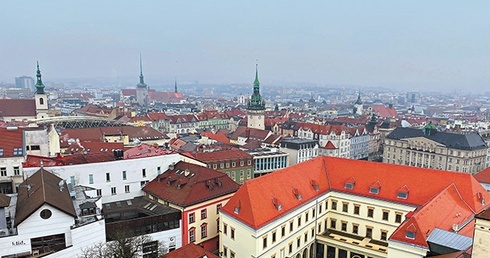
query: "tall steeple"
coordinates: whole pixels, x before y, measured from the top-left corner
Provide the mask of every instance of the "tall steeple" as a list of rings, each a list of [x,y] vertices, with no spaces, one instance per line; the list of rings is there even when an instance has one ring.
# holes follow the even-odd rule
[[[175,77],[175,79],[174,92],[177,93],[178,92],[177,85],[177,81]]]
[[[39,62],[37,60],[37,71],[36,73],[37,81],[35,85],[36,89],[36,94],[45,94],[44,89],[45,86],[43,85],[41,77],[42,77],[39,66]]]
[[[140,77],[139,75],[140,80],[138,84],[137,83],[137,87],[146,88],[147,86],[148,85],[144,83],[144,78],[142,70],[142,62],[141,53],[140,56]]]
[[[360,105],[361,103],[362,105],[361,94],[360,96],[360,91],[359,89],[358,96],[358,97],[355,103],[356,104]]]
[[[256,64],[256,68],[255,79],[253,85],[253,93],[248,104],[248,109],[255,110],[265,110],[265,102],[262,98],[260,94],[260,85],[258,77],[258,64]]]

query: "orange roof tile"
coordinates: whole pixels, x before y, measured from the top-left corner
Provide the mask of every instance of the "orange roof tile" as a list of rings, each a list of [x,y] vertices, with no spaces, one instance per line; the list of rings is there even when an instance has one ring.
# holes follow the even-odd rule
[[[201,258],[205,257],[210,258],[219,258],[219,257],[208,251],[200,247],[193,243],[190,243],[167,254],[159,258],[183,258],[181,257],[190,258]]]
[[[482,183],[490,183],[490,167],[487,168],[474,175],[475,179],[478,181]]]
[[[478,198],[479,193],[486,199],[490,201],[490,196],[470,174],[418,168],[398,165],[329,157],[319,157],[246,182],[236,193],[224,207],[223,212],[231,215],[253,228],[259,228],[307,201],[327,191],[331,190],[399,203],[416,206],[422,206],[453,183],[462,199],[472,211],[480,211],[483,207]],[[282,208],[279,212],[271,202],[272,196],[282,201]],[[303,196],[302,200],[297,200],[291,192],[292,187],[299,189]],[[406,199],[397,198],[398,190],[403,189],[410,189]],[[356,180],[353,189],[345,189],[345,183],[353,178]],[[372,185],[380,186],[378,194],[369,193]],[[235,214],[233,206],[241,203],[240,213]],[[315,191],[311,184],[312,179],[318,182],[318,191]]]

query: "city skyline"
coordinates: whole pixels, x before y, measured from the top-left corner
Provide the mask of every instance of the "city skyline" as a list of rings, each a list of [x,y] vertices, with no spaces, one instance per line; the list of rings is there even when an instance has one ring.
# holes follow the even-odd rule
[[[27,4],[5,3],[5,14],[0,16],[0,22],[7,24],[0,45],[0,51],[4,61],[0,71],[0,81],[13,82],[15,77],[23,75],[34,77],[35,63],[38,59],[48,80],[68,78],[105,78],[118,81],[133,77],[136,85],[139,73],[139,52],[143,57],[145,78],[150,86],[177,78],[181,81],[199,81],[205,83],[252,83],[256,59],[258,59],[262,84],[292,84],[300,82],[322,85],[358,85],[362,87],[382,87],[419,89],[450,90],[470,88],[475,91],[485,91],[490,82],[490,76],[487,71],[490,64],[490,36],[486,32],[490,27],[485,16],[490,9],[490,3],[479,1],[472,5],[451,1],[422,2],[418,3],[345,1],[341,3],[317,2],[301,5],[283,2],[266,2],[250,1],[243,3],[216,2],[212,4],[183,2],[167,3],[152,2],[139,3],[99,2],[67,3],[61,1],[35,2],[30,0]]]

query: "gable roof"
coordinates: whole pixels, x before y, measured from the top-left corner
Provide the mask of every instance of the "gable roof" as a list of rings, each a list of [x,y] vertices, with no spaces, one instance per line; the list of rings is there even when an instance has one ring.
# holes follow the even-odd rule
[[[479,134],[473,133],[468,134],[464,134],[445,132],[437,132],[433,134],[426,135],[422,129],[414,128],[408,128],[398,127],[385,137],[388,139],[400,140],[402,139],[418,137],[423,137],[439,143],[444,145],[449,148],[464,150],[473,150],[487,148],[485,142]]]
[[[435,196],[452,184],[457,188],[462,200],[466,203],[471,210],[477,212],[485,207],[478,198],[479,195],[490,201],[490,194],[469,174],[427,169],[397,165],[331,157],[318,157],[261,177],[246,181],[225,206],[223,211],[255,229],[259,228],[317,196],[328,191],[340,192],[414,206],[423,206]],[[398,191],[405,186],[410,189],[406,199],[397,198]],[[371,194],[369,188],[378,181],[380,188],[378,194]],[[272,197],[282,202],[282,207],[280,211],[276,209],[271,201]],[[291,191],[292,187],[298,189],[302,195],[302,200],[297,200]],[[353,178],[356,180],[353,189],[345,189],[345,183]],[[240,210],[238,214],[234,213],[235,205],[240,205]],[[313,180],[318,186],[317,192],[312,185]]]
[[[393,118],[397,116],[397,113],[395,108],[394,107],[390,108],[382,104],[378,104],[376,105],[372,105],[371,108],[378,113],[378,116],[382,118]]]
[[[36,117],[36,112],[35,101],[34,99],[0,99],[0,117],[26,116]]]
[[[219,151],[205,152],[200,152],[192,154],[195,159],[206,163],[209,162],[213,162],[229,160],[250,159],[252,159],[252,156],[246,152],[242,150],[238,149],[232,149],[228,150]]]
[[[44,204],[48,204],[53,207],[75,218],[77,217],[69,191],[66,182],[59,177],[41,168],[22,183],[19,186],[16,209],[15,220],[14,222],[16,227],[20,224]],[[61,189],[58,183],[63,182]]]
[[[239,185],[225,174],[209,168],[184,162],[179,162],[172,168],[159,175],[145,186],[142,190],[147,193],[182,207],[186,207],[238,191]]]
[[[81,141],[103,141],[104,136],[111,135],[128,135],[131,140],[137,139],[142,141],[146,140],[163,139],[167,138],[166,135],[150,127],[117,126],[118,127],[102,127],[92,128],[70,129],[66,129],[62,130],[60,138],[66,141],[69,139],[78,139]]]
[[[160,257],[161,258],[165,257],[166,258],[179,258],[183,257],[190,258],[217,258],[220,256],[217,256],[212,253],[193,243],[188,244],[168,253],[164,256]]]
[[[474,175],[475,179],[481,183],[485,183],[490,184],[490,167],[487,168],[481,171]]]
[[[14,148],[23,148],[24,144],[23,143],[23,130],[18,128],[14,129],[0,128],[0,135],[2,136],[2,140],[0,142],[0,149],[3,149],[3,155],[0,155],[0,158],[9,157],[13,157],[14,155]],[[23,152],[22,155],[15,155],[21,157],[23,156]]]

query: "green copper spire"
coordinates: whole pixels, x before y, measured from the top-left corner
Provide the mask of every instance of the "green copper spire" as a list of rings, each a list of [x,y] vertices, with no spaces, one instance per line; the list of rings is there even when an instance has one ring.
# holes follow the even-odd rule
[[[355,103],[356,104],[360,105],[361,103],[362,105],[361,94],[360,96],[360,91],[359,89],[358,96],[358,97]]]
[[[260,91],[260,85],[258,77],[258,64],[256,64],[256,70],[255,79],[253,85],[253,93],[248,104],[248,109],[251,110],[265,110],[265,101],[261,98]]]
[[[42,77],[39,66],[39,62],[37,60],[37,71],[36,73],[37,81],[35,85],[36,89],[36,94],[45,94],[44,89],[45,86],[43,85],[41,77]]]
[[[142,71],[142,62],[141,53],[140,55],[140,80],[138,84],[137,83],[137,87],[139,87],[146,88],[147,86],[148,85],[144,83],[144,77]]]

